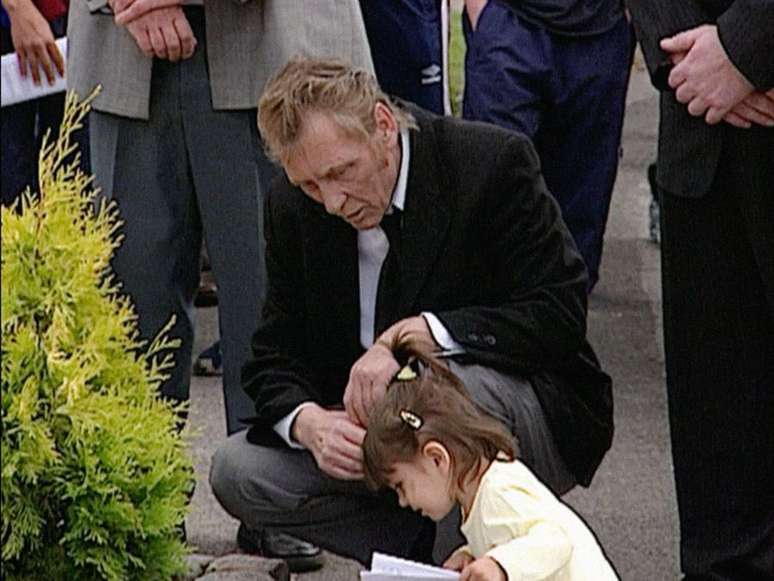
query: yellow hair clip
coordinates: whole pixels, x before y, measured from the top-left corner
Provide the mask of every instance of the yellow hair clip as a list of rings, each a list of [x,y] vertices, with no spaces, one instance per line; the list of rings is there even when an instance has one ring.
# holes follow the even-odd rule
[[[399,412],[400,419],[415,431],[420,429],[423,424],[423,420],[420,416],[413,412],[409,410],[404,409]]]
[[[417,378],[417,374],[414,370],[410,365],[405,365],[396,375],[395,379],[399,381],[409,381],[413,380]]]

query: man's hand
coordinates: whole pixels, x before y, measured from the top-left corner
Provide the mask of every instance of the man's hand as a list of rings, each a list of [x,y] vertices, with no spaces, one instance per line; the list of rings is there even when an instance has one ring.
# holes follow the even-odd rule
[[[358,480],[363,478],[362,457],[362,445],[365,435],[365,430],[352,422],[344,411],[326,410],[315,404],[303,408],[297,415],[292,427],[292,437],[312,453],[320,470],[332,477],[343,480]]]
[[[391,350],[382,341],[378,341],[357,360],[351,369],[348,383],[345,390],[343,401],[346,412],[350,420],[362,426],[368,426],[368,418],[374,405],[385,395],[387,387],[392,379],[399,370],[399,364],[395,359]]]
[[[669,84],[675,91],[675,96],[678,101],[687,105],[688,111],[692,116],[704,116],[707,124],[715,124],[721,121],[735,106],[752,93],[754,88],[730,60],[719,40],[716,25],[703,25],[662,40],[660,44],[661,48],[669,53],[682,55],[671,60],[676,63],[669,75]]]
[[[456,550],[443,564],[443,568],[450,569],[456,571],[461,571],[476,559],[471,554],[464,550]]]
[[[465,10],[467,14],[473,30],[476,29],[480,16],[489,0],[464,0]]]
[[[115,22],[119,25],[126,25],[144,15],[157,9],[174,6],[178,6],[182,4],[182,0],[112,0],[112,7],[115,17]]]
[[[19,70],[22,78],[26,78],[28,69],[36,86],[41,84],[40,68],[42,68],[49,84],[53,85],[55,81],[55,70],[62,77],[65,73],[65,66],[64,59],[57,46],[49,24],[30,0],[20,0],[16,2],[5,4],[11,24],[11,36],[13,45],[17,55]]]
[[[507,577],[504,571],[496,561],[490,557],[483,557],[475,560],[461,571],[460,581],[507,581]]]
[[[390,327],[377,339],[372,347],[353,365],[343,399],[344,406],[351,420],[367,428],[369,415],[373,407],[385,394],[389,383],[400,368],[390,348],[397,337],[409,337],[433,347],[437,346],[423,316],[414,316],[399,321]]]
[[[738,128],[749,128],[753,125],[760,125],[768,127],[774,126],[774,89],[765,93],[758,91],[754,91],[747,96],[733,107],[723,118],[724,121]],[[671,53],[669,58],[672,64],[677,65],[686,58],[687,52],[682,51]]]
[[[761,125],[767,127],[774,127],[774,89],[764,93],[757,91],[751,93],[723,117],[724,121],[736,127],[743,128],[749,128],[753,125]]]
[[[188,58],[193,54],[196,44],[196,40],[188,22],[182,10],[179,6],[160,8],[139,17],[127,25],[127,29],[133,37],[141,51],[148,57],[154,56],[174,62]]]

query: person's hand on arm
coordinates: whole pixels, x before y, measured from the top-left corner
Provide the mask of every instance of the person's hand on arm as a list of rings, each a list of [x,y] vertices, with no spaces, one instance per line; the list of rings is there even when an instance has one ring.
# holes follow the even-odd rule
[[[13,45],[17,55],[20,74],[22,78],[26,78],[28,71],[36,85],[41,85],[40,69],[42,69],[49,84],[54,85],[56,72],[63,77],[65,73],[65,66],[64,59],[56,44],[55,39],[50,26],[31,0],[3,0],[3,6],[8,14],[11,25],[11,36]]]
[[[142,15],[128,23],[126,27],[145,56],[165,59],[175,62],[179,60],[188,58],[193,54],[196,44],[196,40],[187,19],[180,6],[173,6],[153,10]]]
[[[708,124],[718,124],[736,106],[754,91],[754,87],[734,65],[729,58],[720,41],[716,25],[702,25],[661,40],[660,47],[668,53],[682,55],[671,71],[668,80],[670,87],[675,90],[675,96],[678,101],[687,105],[688,112],[694,116],[703,116]]]
[[[345,411],[327,410],[315,404],[304,407],[298,414],[293,424],[291,432],[293,439],[312,453],[320,470],[332,477],[343,480],[358,480],[363,478],[362,459],[362,445],[365,435],[365,430],[351,421]]]
[[[368,425],[368,418],[374,405],[383,397],[390,382],[400,368],[390,348],[395,338],[399,336],[412,336],[431,345],[436,344],[423,316],[414,316],[399,321],[386,330],[363,355],[355,363],[351,369],[348,383],[345,390],[343,401],[348,417],[354,422],[364,427]]]

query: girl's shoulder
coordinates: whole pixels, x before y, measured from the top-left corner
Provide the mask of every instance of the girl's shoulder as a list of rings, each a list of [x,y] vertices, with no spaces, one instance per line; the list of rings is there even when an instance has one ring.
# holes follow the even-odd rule
[[[505,498],[512,499],[513,495],[530,497],[534,499],[546,499],[556,497],[551,491],[534,473],[525,463],[517,459],[508,461],[497,460],[490,465],[489,469],[482,480],[482,486],[485,496],[501,501]]]

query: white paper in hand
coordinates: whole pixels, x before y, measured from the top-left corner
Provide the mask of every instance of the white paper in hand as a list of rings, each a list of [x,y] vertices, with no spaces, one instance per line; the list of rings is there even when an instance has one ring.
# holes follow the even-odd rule
[[[362,581],[393,581],[399,579],[406,581],[445,581],[458,580],[460,576],[457,572],[427,565],[375,552],[372,559],[371,570],[361,572],[360,577]]]
[[[32,76],[28,73],[26,77],[21,77],[16,53],[12,52],[2,56],[0,61],[1,83],[0,93],[2,107],[34,99],[39,97],[64,91],[66,87],[66,79],[55,71],[55,81],[53,85],[49,85],[42,71],[41,75],[42,81],[40,85],[35,85]],[[66,60],[67,46],[66,36],[55,41],[64,59]]]

